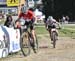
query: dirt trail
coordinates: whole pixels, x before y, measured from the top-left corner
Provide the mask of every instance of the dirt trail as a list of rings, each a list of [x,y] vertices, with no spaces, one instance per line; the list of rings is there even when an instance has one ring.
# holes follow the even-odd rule
[[[44,37],[40,37],[39,40],[39,48],[40,46],[38,53],[36,54],[32,52],[34,51],[31,51],[31,54],[29,56],[25,57],[21,54],[14,55],[1,60],[2,61],[75,61],[75,39],[71,39],[70,37],[60,37],[58,41],[57,42],[55,50],[54,47],[53,49],[51,43],[50,45],[50,40],[48,36],[42,36]]]

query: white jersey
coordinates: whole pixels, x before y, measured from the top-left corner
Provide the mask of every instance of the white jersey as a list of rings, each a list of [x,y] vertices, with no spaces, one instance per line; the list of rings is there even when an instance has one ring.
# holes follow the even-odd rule
[[[47,19],[46,24],[48,25],[52,25],[56,23],[57,21],[54,19]]]

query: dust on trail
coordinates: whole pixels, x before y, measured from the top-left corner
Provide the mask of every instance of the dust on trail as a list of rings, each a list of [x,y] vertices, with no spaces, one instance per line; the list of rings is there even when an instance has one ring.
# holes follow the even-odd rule
[[[10,57],[5,58],[1,60],[0,61],[75,61],[75,39],[71,39],[70,37],[59,37],[59,39],[56,44],[56,48],[54,48],[56,49],[52,48],[51,42],[50,44],[50,40],[48,36],[49,35],[45,36],[42,37],[41,35],[39,38],[39,47],[40,47],[38,52],[36,55],[32,50],[31,53],[29,56],[25,57],[20,53],[20,54],[10,56]]]

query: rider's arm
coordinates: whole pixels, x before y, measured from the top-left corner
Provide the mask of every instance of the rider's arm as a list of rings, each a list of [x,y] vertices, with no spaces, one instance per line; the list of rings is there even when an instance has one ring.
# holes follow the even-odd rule
[[[45,20],[45,26],[48,31],[48,20],[49,19]]]
[[[18,17],[18,19],[19,19],[25,15],[22,13],[20,13]]]
[[[56,25],[57,24],[60,29],[61,27],[60,23],[56,21]]]
[[[17,20],[18,21],[25,15],[22,13],[20,13]]]

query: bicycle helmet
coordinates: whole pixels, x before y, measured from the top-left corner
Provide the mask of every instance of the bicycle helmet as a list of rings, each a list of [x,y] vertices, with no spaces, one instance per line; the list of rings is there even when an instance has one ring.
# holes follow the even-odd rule
[[[48,19],[50,19],[50,20],[54,18],[51,16],[49,16]]]
[[[23,4],[21,10],[22,13],[26,13],[28,9],[28,7],[27,6]]]

